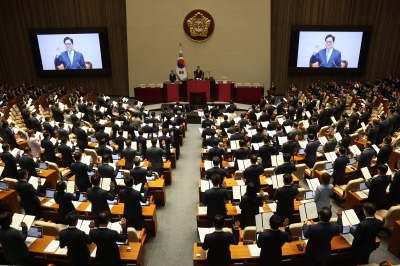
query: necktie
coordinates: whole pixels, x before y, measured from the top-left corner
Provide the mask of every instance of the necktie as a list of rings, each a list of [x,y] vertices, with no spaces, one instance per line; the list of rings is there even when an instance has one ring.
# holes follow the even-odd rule
[[[72,65],[73,61],[72,54],[73,53],[69,52],[69,57],[71,65]]]
[[[329,61],[330,57],[330,50],[327,50],[326,54],[327,62]]]

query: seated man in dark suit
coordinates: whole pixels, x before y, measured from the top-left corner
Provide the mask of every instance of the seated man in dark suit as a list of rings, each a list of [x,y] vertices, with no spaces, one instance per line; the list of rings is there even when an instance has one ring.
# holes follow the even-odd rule
[[[225,200],[231,200],[230,196],[225,188],[225,182],[222,182],[222,187],[219,187],[221,178],[218,174],[214,174],[211,179],[213,186],[211,189],[206,190],[204,194],[203,205],[207,207],[207,215],[210,227],[212,226],[215,215],[222,215],[225,217],[227,211],[225,205]]]
[[[25,169],[27,170],[28,174],[28,181],[31,176],[37,176],[36,167],[38,167],[38,165],[33,158],[30,147],[25,147],[24,150],[24,154],[20,157],[19,162],[19,164],[20,168]]]
[[[307,244],[307,248],[305,254],[305,265],[325,265],[331,254],[331,241],[334,236],[339,235],[342,230],[342,209],[340,208],[338,209],[337,214],[338,218],[336,223],[331,223],[329,222],[332,216],[331,210],[327,207],[322,207],[319,213],[319,223],[311,226],[307,226],[308,219],[305,220],[303,226],[304,237],[309,239]]]
[[[370,255],[376,248],[376,238],[381,229],[383,225],[382,221],[374,217],[376,210],[375,205],[369,202],[365,202],[363,206],[363,212],[366,217],[357,227],[355,230],[351,224],[350,227],[350,231],[354,238],[352,244],[353,251],[355,262],[355,264],[359,265],[364,264],[368,264]]]
[[[382,164],[387,164],[389,163],[389,159],[393,149],[391,145],[392,139],[392,138],[388,136],[384,138],[382,145],[377,156],[377,159],[376,163],[377,165]]]
[[[264,168],[262,167],[262,163],[260,159],[257,163],[257,156],[255,155],[251,155],[250,158],[251,165],[244,170],[243,174],[243,178],[245,182],[246,185],[252,182],[257,190],[260,188],[260,177],[264,172]]]
[[[282,261],[282,246],[286,243],[292,242],[292,238],[291,233],[289,229],[289,219],[285,219],[283,223],[283,227],[285,228],[285,232],[280,231],[279,228],[282,223],[282,221],[279,215],[274,215],[269,219],[270,229],[266,230],[265,228],[262,228],[257,239],[257,247],[261,248],[260,259],[260,265],[281,265]]]
[[[92,242],[89,236],[85,234],[85,232],[80,230],[76,228],[79,219],[79,215],[76,211],[72,211],[66,215],[66,220],[69,226],[67,229],[61,230],[59,234],[60,248],[68,247],[67,257],[70,263],[74,265],[90,265],[90,252],[88,247]]]
[[[284,174],[287,173],[291,174],[296,171],[297,171],[295,164],[290,162],[291,158],[290,154],[286,153],[284,153],[283,156],[284,163],[280,165],[275,169],[275,173],[276,175],[280,174]]]
[[[87,189],[87,198],[91,203],[92,205],[91,212],[94,218],[96,227],[98,227],[101,223],[98,218],[100,213],[105,211],[109,212],[110,210],[107,200],[114,200],[115,194],[115,183],[113,182],[110,183],[110,191],[107,191],[101,188],[100,189],[100,185],[101,177],[98,175],[93,175],[91,178],[91,182],[93,186],[93,187]]]
[[[113,184],[116,184],[115,177],[117,176],[119,169],[117,166],[115,169],[110,165],[109,166],[111,156],[108,154],[104,154],[102,157],[102,164],[98,164],[98,174],[103,178],[111,178],[111,181],[115,183]]]
[[[327,152],[331,152],[335,151],[335,149],[337,145],[337,140],[334,139],[334,135],[330,134],[328,136],[328,140],[325,144],[323,149],[325,153]]]
[[[70,167],[71,165],[74,161],[72,157],[73,150],[72,150],[70,146],[67,145],[67,139],[66,137],[62,137],[61,139],[61,143],[57,148],[58,152],[61,154],[62,158],[62,162],[65,168],[66,167]]]
[[[17,173],[18,182],[15,185],[15,189],[20,196],[20,203],[21,207],[25,209],[25,214],[35,216],[38,220],[40,216],[40,202],[38,197],[37,197],[39,193],[43,193],[44,190],[41,184],[41,180],[42,179],[38,178],[38,186],[36,190],[32,185],[33,184],[28,183],[28,172],[24,169],[19,169]]]
[[[342,181],[346,174],[345,171],[346,171],[346,167],[349,162],[349,157],[345,154],[347,153],[347,149],[345,147],[341,146],[340,148],[339,146],[339,155],[335,160],[333,166],[333,172],[332,177],[334,180],[333,185],[337,185],[335,184],[341,185],[342,183]]]
[[[306,146],[305,150],[304,150],[306,155],[304,160],[307,166],[307,167],[312,168],[314,165],[317,159],[317,155],[316,155],[318,147],[319,147],[319,142],[318,142],[314,139],[314,135],[312,133],[308,135],[308,138],[309,142]]]
[[[122,218],[120,222],[122,229],[122,234],[120,234],[114,230],[108,229],[107,226],[110,220],[110,211],[103,211],[98,214],[99,228],[90,230],[89,235],[92,241],[96,244],[97,248],[96,253],[96,260],[100,262],[102,266],[103,265],[120,265],[120,254],[117,242],[123,242],[127,241],[128,237],[126,219]],[[93,223],[91,223],[90,227],[94,227]]]
[[[378,176],[369,180],[366,183],[366,185],[369,189],[368,197],[367,201],[372,203],[379,208],[381,204],[384,200],[386,197],[386,190],[391,181],[391,176],[387,175],[388,167],[387,165],[381,164],[377,167]]]
[[[225,167],[225,169],[219,167],[220,163],[220,158],[216,156],[214,156],[212,162],[213,160],[213,166],[215,166],[211,168],[206,171],[207,175],[206,176],[207,181],[208,179],[209,181],[214,174],[219,174],[220,178],[220,183],[221,187],[224,180],[225,176],[227,178],[231,177],[230,176],[228,171]]]
[[[361,154],[357,156],[358,165],[357,172],[358,170],[357,175],[359,176],[363,176],[362,171],[361,173],[361,168],[366,167],[368,168],[369,172],[371,172],[371,162],[375,155],[376,155],[376,151],[372,148],[372,144],[370,141],[366,141],[364,145],[364,149],[361,153]]]
[[[133,166],[134,160],[136,156],[138,156],[142,155],[142,148],[141,150],[142,145],[141,143],[137,143],[137,146],[138,150],[131,148],[132,141],[129,139],[125,141],[126,148],[122,150],[121,157],[124,158],[125,158],[125,168],[127,169],[131,169]]]
[[[142,186],[147,183],[147,181],[146,177],[150,177],[152,176],[151,163],[149,163],[149,165],[147,169],[141,167],[140,164],[140,159],[135,157],[133,161],[135,166],[134,168],[130,170],[130,174],[133,178],[134,180],[134,184],[136,185],[140,183],[142,183]]]
[[[143,197],[140,192],[132,188],[134,181],[134,177],[130,176],[126,176],[124,182],[127,187],[119,191],[120,202],[124,202],[124,213],[123,215],[127,222],[127,227],[134,227],[139,232],[142,228],[142,211],[140,202],[146,203],[148,195],[148,186],[146,182],[143,187],[144,191]]]
[[[221,231],[224,225],[224,215],[215,215],[213,219],[213,223],[215,230],[214,232],[205,236],[204,241],[202,248],[204,250],[208,250],[207,257],[207,264],[211,266],[229,266],[231,261],[230,248],[229,248],[231,244],[238,245],[239,239],[239,230],[240,222],[236,221],[233,228],[233,233]]]
[[[289,222],[291,222],[294,211],[294,200],[299,192],[297,186],[293,184],[292,185],[293,180],[292,175],[289,173],[285,173],[283,176],[284,186],[277,189],[274,196],[275,201],[277,201],[277,205],[276,214],[283,220],[289,219]]]

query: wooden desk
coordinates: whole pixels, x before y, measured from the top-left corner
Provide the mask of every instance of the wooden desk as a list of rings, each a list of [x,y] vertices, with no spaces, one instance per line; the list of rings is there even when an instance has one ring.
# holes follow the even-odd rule
[[[224,160],[223,162],[222,160],[222,166],[223,168],[227,167],[230,175],[233,175],[235,171],[234,167],[230,165],[230,162]],[[206,171],[204,167],[204,162],[202,161],[200,161],[200,178],[202,178],[206,176]]]
[[[44,251],[51,241],[56,239],[54,236],[45,236],[40,239],[36,239],[28,248],[30,252],[29,262],[33,264],[30,265],[40,265],[52,263],[68,263],[67,254],[56,254],[53,252],[46,252]],[[144,265],[143,249],[141,243],[130,242],[129,245],[131,248],[130,252],[127,251],[127,246],[120,246],[119,249],[120,253],[120,257],[122,261],[122,265]],[[93,242],[92,244],[88,246],[90,253],[92,253],[96,246]],[[96,262],[95,258],[92,256],[92,262]]]
[[[364,146],[366,142],[366,139],[364,138],[362,139],[358,139],[354,141],[354,143],[361,151],[364,150]]]
[[[164,163],[163,168],[163,172],[164,178],[167,184],[172,184],[172,174],[171,165],[171,161],[168,161]],[[117,160],[116,166],[121,168],[122,167],[125,165],[125,160],[124,158],[118,161]],[[146,160],[144,160],[143,163],[142,167],[147,167],[149,162]]]
[[[400,152],[399,152],[395,150],[391,153],[389,160],[389,164],[388,164],[391,170],[393,171],[397,168],[396,163],[399,158],[400,160]]]
[[[15,213],[22,213],[21,210],[20,204],[19,204],[16,191],[12,189],[10,189],[7,191],[2,190],[0,193],[0,200],[2,204],[7,204],[9,205],[12,212]]]
[[[347,184],[350,180],[357,179],[357,170],[353,170],[352,170],[347,167],[346,166],[345,172],[345,176],[342,181],[342,184],[338,184],[338,185]],[[319,170],[316,170],[314,176],[314,178],[318,178],[320,182],[321,184],[322,182],[322,176],[323,172]],[[351,165],[356,169],[357,169],[358,162],[357,164]]]
[[[165,180],[162,178],[160,178],[153,181],[148,181],[147,183],[149,187],[149,196],[153,196],[153,198],[155,202],[160,202],[164,207],[166,203],[165,183]],[[120,188],[125,188],[125,184],[123,183],[117,186]]]
[[[158,228],[156,212],[155,210],[156,206],[155,204],[151,204],[148,206],[142,206],[143,226],[147,231],[152,231],[156,235]],[[54,218],[59,218],[57,211],[59,207],[57,203],[52,204],[50,207],[44,206],[45,203],[51,199],[45,197],[41,202],[41,207],[44,212],[42,210],[42,217],[48,219],[54,220]],[[89,200],[81,203],[76,210],[77,211],[84,214],[87,219],[92,219],[91,212],[86,211],[87,207],[91,204]],[[114,205],[111,209],[111,215],[117,215],[122,216],[124,208],[124,203],[118,203],[118,205]]]
[[[44,185],[45,188],[50,188],[55,189],[56,187],[57,181],[59,178],[59,177],[56,171],[52,169],[46,170],[42,170],[42,168],[40,174],[38,174],[39,177],[46,178],[46,181]]]
[[[356,192],[348,191],[347,194],[344,210],[352,209],[357,210],[355,211],[361,210],[362,206],[367,200],[367,198],[364,199],[359,197]]]
[[[303,240],[299,240],[289,243],[285,243],[282,247],[282,252],[283,260],[292,260],[288,263],[291,265],[304,265],[303,261],[306,248],[306,244]],[[243,242],[239,242],[238,246],[232,245],[230,247],[231,255],[231,259],[234,264],[247,265],[260,265],[259,257],[253,257],[251,256],[247,245],[243,245]],[[352,246],[340,235],[333,237],[331,244],[331,250],[334,255],[328,260],[331,261],[340,260],[352,257]],[[193,265],[207,265],[206,260],[206,254],[202,247],[194,244],[193,259]],[[296,244],[304,244],[304,248],[303,251],[298,251]],[[377,238],[377,246],[379,246],[380,242]],[[200,258],[196,258],[196,254],[200,254]]]
[[[398,257],[400,250],[400,220],[398,221],[396,221],[389,243],[387,250],[397,257]]]

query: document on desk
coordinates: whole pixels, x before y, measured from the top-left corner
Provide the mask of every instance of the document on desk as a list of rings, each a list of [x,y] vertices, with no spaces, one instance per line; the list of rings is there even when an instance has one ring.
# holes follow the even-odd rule
[[[59,241],[57,240],[52,240],[49,244],[44,251],[45,252],[52,253],[56,251],[59,246]]]
[[[287,137],[285,136],[281,137],[280,136],[276,137],[278,138],[279,145],[282,145],[287,142]]]
[[[82,158],[81,162],[87,164],[89,167],[90,164],[90,160],[91,156],[87,155],[83,155]]]
[[[327,160],[333,162],[335,161],[337,157],[335,152],[328,152],[323,154],[325,155],[325,156]]]
[[[27,246],[28,247],[38,238],[35,237],[28,237],[25,239],[25,243]]]
[[[275,175],[271,176],[273,187],[274,188],[276,189],[284,186],[283,178],[283,174],[278,174],[280,175]]]
[[[213,164],[212,161],[208,160],[204,160],[204,165],[205,171],[206,171],[211,168],[213,168]]]
[[[36,190],[38,187],[38,181],[39,177],[31,176],[28,183],[32,184],[32,185]],[[43,186],[46,181],[46,178],[40,178],[41,182],[41,186],[42,184]]]
[[[264,180],[268,185],[272,185],[273,184],[271,178],[267,178]]]
[[[44,202],[43,206],[50,207],[55,203],[55,200],[53,199],[48,200],[45,204]]]
[[[67,185],[66,192],[70,193],[74,193],[75,191],[74,187],[75,185],[75,181],[67,181]]]
[[[4,167],[2,166],[0,166],[0,176],[4,170]],[[1,151],[2,153],[2,150]]]
[[[245,186],[232,186],[233,195],[233,199],[237,200],[241,200],[241,198],[246,192],[247,187]]]
[[[283,159],[283,155],[271,155],[271,160],[272,166],[276,167],[284,163]]]
[[[92,206],[90,203],[87,208],[84,210],[87,212],[91,212]]]
[[[306,149],[306,147],[308,143],[307,141],[300,141],[298,142],[301,148]]]
[[[239,141],[240,140],[234,140],[232,141],[231,139],[230,144],[230,146],[231,150],[235,150],[240,148]]]
[[[303,222],[307,219],[309,220],[313,219],[318,218],[318,213],[317,208],[315,202],[310,202],[308,203],[307,203],[299,205],[299,210],[301,222]]]
[[[204,192],[209,189],[213,187],[211,180],[203,180],[202,178],[201,183],[201,192]]]
[[[72,201],[73,206],[74,204],[75,209],[77,209],[80,205],[82,202],[78,201]]]
[[[372,178],[372,177],[369,171],[368,167],[365,167],[361,168],[361,171],[363,175],[363,178],[367,181],[369,181],[367,180]]]
[[[327,143],[327,138],[325,136],[321,136],[320,138],[319,136],[319,140],[322,145],[325,145],[326,141]]]
[[[368,197],[368,195],[362,191],[356,191],[356,193],[359,197],[363,199],[367,199]]]
[[[352,245],[354,238],[354,236],[350,233],[346,233],[348,234],[342,234],[342,237],[351,245]]]
[[[81,220],[80,226],[79,229],[84,232],[88,235],[90,230],[90,227],[89,227],[91,220]]]
[[[215,230],[215,228],[205,228],[199,227],[198,230],[200,241],[202,243],[204,243],[204,239],[206,235],[214,232]]]
[[[110,222],[107,227],[112,230],[114,230],[119,233],[121,232],[121,228],[122,228],[120,223],[119,221],[117,222]]]
[[[351,145],[353,146],[349,146],[349,151],[350,149],[351,153],[358,155],[362,154],[361,153],[360,149],[355,145]]]
[[[276,134],[276,130],[274,130],[268,131],[267,129],[267,133],[271,138]]]
[[[277,204],[275,203],[267,203],[267,204],[271,210],[272,212],[276,212],[277,206]]]
[[[240,179],[241,180],[236,180],[237,185],[240,186],[245,186],[245,182],[244,181]]]
[[[258,151],[260,147],[262,147],[264,145],[261,141],[260,143],[252,143],[252,145],[254,149],[254,150]]]
[[[101,178],[101,188],[107,191],[111,190],[110,189],[111,178]]]
[[[251,245],[247,245],[251,256],[254,257],[258,257],[260,256],[261,248],[258,248],[257,244],[249,244]]]
[[[308,185],[310,190],[315,191],[316,189],[320,184],[319,179],[317,178],[313,178],[311,179],[306,179]]]
[[[67,254],[68,250],[67,246],[63,247],[65,248],[61,248],[59,247],[55,253],[56,254]]]
[[[248,129],[247,132],[247,136],[250,137],[251,137],[257,133],[256,130],[257,129]]]
[[[348,210],[343,211],[344,216],[343,214],[342,216],[342,222],[343,226],[355,225],[360,223],[360,221],[357,216],[354,210],[353,209],[350,209]]]
[[[207,206],[199,206],[198,209],[198,213],[201,215],[207,214]]]

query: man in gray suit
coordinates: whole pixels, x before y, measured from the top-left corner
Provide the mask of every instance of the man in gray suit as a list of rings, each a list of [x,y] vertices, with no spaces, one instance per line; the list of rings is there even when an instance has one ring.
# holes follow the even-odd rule
[[[357,172],[358,176],[363,176],[361,169],[364,167],[368,167],[369,172],[371,172],[371,162],[374,157],[376,154],[375,150],[372,148],[372,144],[370,141],[366,141],[364,145],[364,149],[359,156],[357,156],[358,165]]]
[[[135,157],[141,155],[141,149],[142,145],[141,143],[137,143],[137,146],[138,150],[131,148],[132,141],[129,139],[125,141],[126,148],[122,150],[122,157],[126,158],[125,159],[125,168],[128,169],[132,169],[133,167],[133,161]]]
[[[152,164],[153,170],[157,172],[160,176],[162,175],[163,165],[163,160],[162,156],[167,154],[166,153],[165,143],[164,139],[161,144],[163,148],[160,148],[156,147],[157,141],[156,137],[155,139],[154,137],[151,141],[152,146],[147,148],[146,155],[146,156],[151,164]]]
[[[337,143],[337,141],[335,140],[333,135],[331,134],[329,134],[328,137],[328,141],[325,143],[324,148],[324,152],[333,152],[335,150]]]
[[[293,124],[292,130],[289,132],[286,133],[292,133],[294,138],[295,138],[297,134],[299,140],[300,138],[301,140],[303,133],[302,135],[302,131],[298,128],[298,124],[299,123],[295,122]]]

